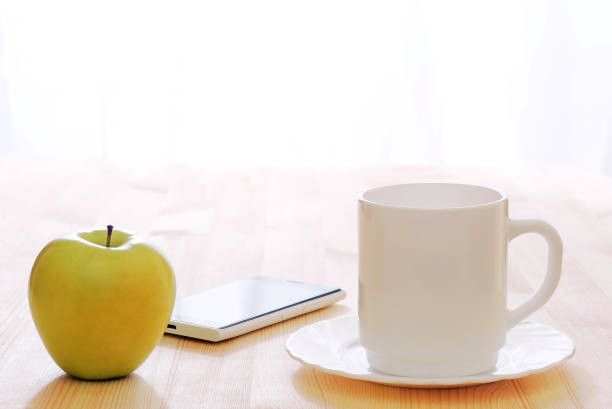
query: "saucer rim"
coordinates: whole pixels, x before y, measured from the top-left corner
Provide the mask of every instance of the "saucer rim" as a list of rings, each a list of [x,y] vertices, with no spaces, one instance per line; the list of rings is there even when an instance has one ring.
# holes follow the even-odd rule
[[[575,355],[575,344],[571,338],[562,331],[548,325],[529,320],[522,321],[516,325],[527,324],[534,324],[542,327],[546,327],[565,336],[572,346],[570,352],[564,357],[542,367],[532,369],[513,374],[479,374],[455,377],[439,377],[429,378],[407,377],[388,374],[376,371],[370,374],[353,374],[343,371],[322,366],[315,362],[303,359],[292,349],[292,344],[295,337],[299,336],[301,332],[313,326],[322,325],[329,325],[328,322],[353,319],[357,320],[359,316],[352,314],[319,321],[305,326],[290,334],[285,343],[285,349],[292,358],[304,365],[315,368],[323,372],[348,378],[382,384],[408,387],[410,386],[430,388],[443,387],[454,387],[471,386],[505,380],[517,379],[527,376],[544,372],[552,368],[561,365]]]

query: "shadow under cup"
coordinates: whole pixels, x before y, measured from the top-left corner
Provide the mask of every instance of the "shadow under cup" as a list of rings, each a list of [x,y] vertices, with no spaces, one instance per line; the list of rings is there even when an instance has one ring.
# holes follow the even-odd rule
[[[415,377],[442,377],[465,376],[483,372],[495,366],[499,351],[504,344],[506,331],[514,324],[509,322],[506,304],[506,257],[509,238],[508,200],[502,193],[488,188],[469,185],[433,183],[386,186],[365,191],[359,199],[359,304],[360,338],[372,367],[388,374]]]

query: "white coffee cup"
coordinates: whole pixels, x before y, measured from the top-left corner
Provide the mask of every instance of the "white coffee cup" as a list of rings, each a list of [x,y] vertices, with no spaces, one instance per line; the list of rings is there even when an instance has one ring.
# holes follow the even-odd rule
[[[552,295],[560,278],[562,257],[562,241],[553,226],[538,220],[512,220],[508,218],[508,199],[498,191],[480,186],[440,183],[424,183],[387,186],[367,190],[359,199],[359,306],[360,340],[366,350],[369,363],[376,370],[395,375],[417,377],[447,377],[473,375],[494,367],[508,330],[544,304]],[[542,285],[534,295],[516,309],[507,310],[507,248],[509,241],[522,233],[538,233],[545,238],[549,245],[547,274]]]

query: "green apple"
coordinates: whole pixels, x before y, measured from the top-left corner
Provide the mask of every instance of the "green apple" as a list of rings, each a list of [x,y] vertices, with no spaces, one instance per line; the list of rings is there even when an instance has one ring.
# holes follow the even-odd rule
[[[159,251],[135,235],[115,230],[110,225],[107,230],[98,230],[73,234],[50,242],[39,254],[32,268],[29,284],[29,302],[33,319],[43,342],[54,361],[66,372],[76,377],[86,379],[104,379],[120,377],[128,374],[142,364],[160,340],[169,321],[175,299],[175,277],[169,264]]]

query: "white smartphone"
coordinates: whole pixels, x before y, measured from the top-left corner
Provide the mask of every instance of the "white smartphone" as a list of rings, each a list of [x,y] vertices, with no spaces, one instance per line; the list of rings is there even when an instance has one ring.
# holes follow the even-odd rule
[[[243,334],[332,304],[344,298],[347,294],[340,288],[263,276],[256,276],[238,280],[206,291],[182,298],[177,300],[169,323],[166,330],[167,333],[174,334],[216,342]]]

